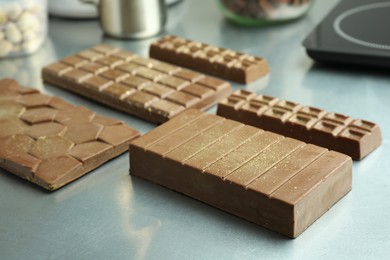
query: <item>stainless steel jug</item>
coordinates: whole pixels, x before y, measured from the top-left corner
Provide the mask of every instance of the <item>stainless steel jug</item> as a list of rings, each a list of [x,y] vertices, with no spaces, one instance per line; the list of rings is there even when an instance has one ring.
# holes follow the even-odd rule
[[[100,17],[100,23],[104,32],[110,36],[122,38],[130,38],[137,39],[149,37],[158,34],[163,29],[166,22],[167,16],[165,1],[163,0],[80,0],[81,2],[95,4],[98,9]]]

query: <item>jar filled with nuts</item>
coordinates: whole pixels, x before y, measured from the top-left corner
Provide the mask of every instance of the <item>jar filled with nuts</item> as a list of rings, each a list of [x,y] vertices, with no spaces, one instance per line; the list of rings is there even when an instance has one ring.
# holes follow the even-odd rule
[[[223,14],[230,20],[238,24],[251,26],[272,24],[290,21],[298,18],[307,12],[311,5],[312,1],[310,0],[217,0],[218,3]]]
[[[47,0],[0,0],[0,58],[5,57],[14,57],[32,53],[39,49],[39,48],[43,43],[47,34]]]

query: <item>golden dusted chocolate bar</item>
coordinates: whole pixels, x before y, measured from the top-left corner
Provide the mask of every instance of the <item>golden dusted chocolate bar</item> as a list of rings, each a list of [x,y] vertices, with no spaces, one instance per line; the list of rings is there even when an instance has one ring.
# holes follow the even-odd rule
[[[2,79],[0,83],[0,167],[20,177],[36,184],[48,190],[55,190],[78,178],[111,159],[128,150],[128,145],[131,140],[139,136],[139,132],[127,126],[120,121],[99,115],[81,106],[75,106],[59,98],[41,94],[37,89],[22,87],[15,81],[10,79]]]
[[[218,77],[244,84],[249,83],[269,73],[269,68],[266,60],[262,58],[239,52],[228,49],[218,47],[203,43],[182,38],[170,35],[163,37],[150,45],[150,57],[175,64]]]
[[[260,95],[244,90],[238,90],[229,97],[219,103],[218,107],[217,114],[221,116],[270,131],[297,139],[302,141],[314,144],[349,155],[355,160],[359,160],[363,158],[380,146],[382,140],[381,133],[379,126],[366,120],[358,119],[354,119],[348,116],[337,113],[330,113],[318,108],[305,106],[290,101],[280,100],[274,97],[264,95]]]
[[[42,75],[44,81],[55,86],[61,87],[117,109],[155,123],[162,123],[188,108],[206,109],[231,93],[231,88],[229,83],[169,64],[152,59],[141,57],[129,52],[106,45],[99,45],[64,58],[60,61],[49,65],[43,68]]]
[[[339,200],[351,190],[352,178],[352,159],[343,154],[266,131],[218,116],[205,113],[191,108],[130,143],[130,174],[141,177],[187,195],[284,235],[294,238],[300,234]]]

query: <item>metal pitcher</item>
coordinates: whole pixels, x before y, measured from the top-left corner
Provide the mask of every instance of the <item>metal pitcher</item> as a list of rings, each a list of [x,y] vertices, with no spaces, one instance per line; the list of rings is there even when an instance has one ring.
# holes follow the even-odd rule
[[[158,34],[164,27],[167,18],[166,5],[164,0],[80,0],[81,2],[95,4],[98,8],[100,19],[100,23],[103,30],[107,35],[120,38],[130,38],[135,39],[146,38]]]

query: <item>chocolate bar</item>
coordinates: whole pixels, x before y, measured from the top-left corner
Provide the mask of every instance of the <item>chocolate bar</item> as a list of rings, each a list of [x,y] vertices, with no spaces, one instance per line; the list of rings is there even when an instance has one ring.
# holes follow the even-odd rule
[[[130,174],[141,177],[199,200],[292,238],[296,237],[300,234],[335,203],[351,190],[352,172],[352,159],[343,154],[266,131],[218,116],[205,113],[191,108],[181,114],[130,143]]]
[[[379,126],[374,123],[360,119],[354,119],[348,116],[337,113],[330,113],[318,108],[306,106],[289,101],[282,100],[266,95],[257,95],[251,92],[243,90],[238,90],[226,99],[220,102],[218,106],[217,114],[224,117],[280,134],[306,142],[311,143],[349,155],[356,160],[360,160],[380,146],[382,138]]]
[[[128,150],[128,145],[131,140],[139,136],[138,132],[117,120],[98,115],[82,106],[75,106],[57,97],[50,96],[40,93],[37,89],[22,87],[15,81],[10,79],[1,79],[0,84],[0,167],[20,177],[36,184],[48,190],[55,190],[89,172],[109,160]]]
[[[150,56],[154,58],[215,76],[240,83],[246,84],[268,74],[269,70],[267,62],[265,59],[247,54],[194,41],[182,38],[176,36],[168,35],[151,44],[150,49]]]
[[[162,123],[188,108],[206,109],[231,93],[231,88],[229,83],[169,64],[152,59],[141,57],[129,52],[106,45],[99,45],[90,49],[82,51],[74,55],[66,57],[60,61],[49,65],[43,68],[42,73],[44,81],[55,86],[61,87],[112,107],[155,123]]]

